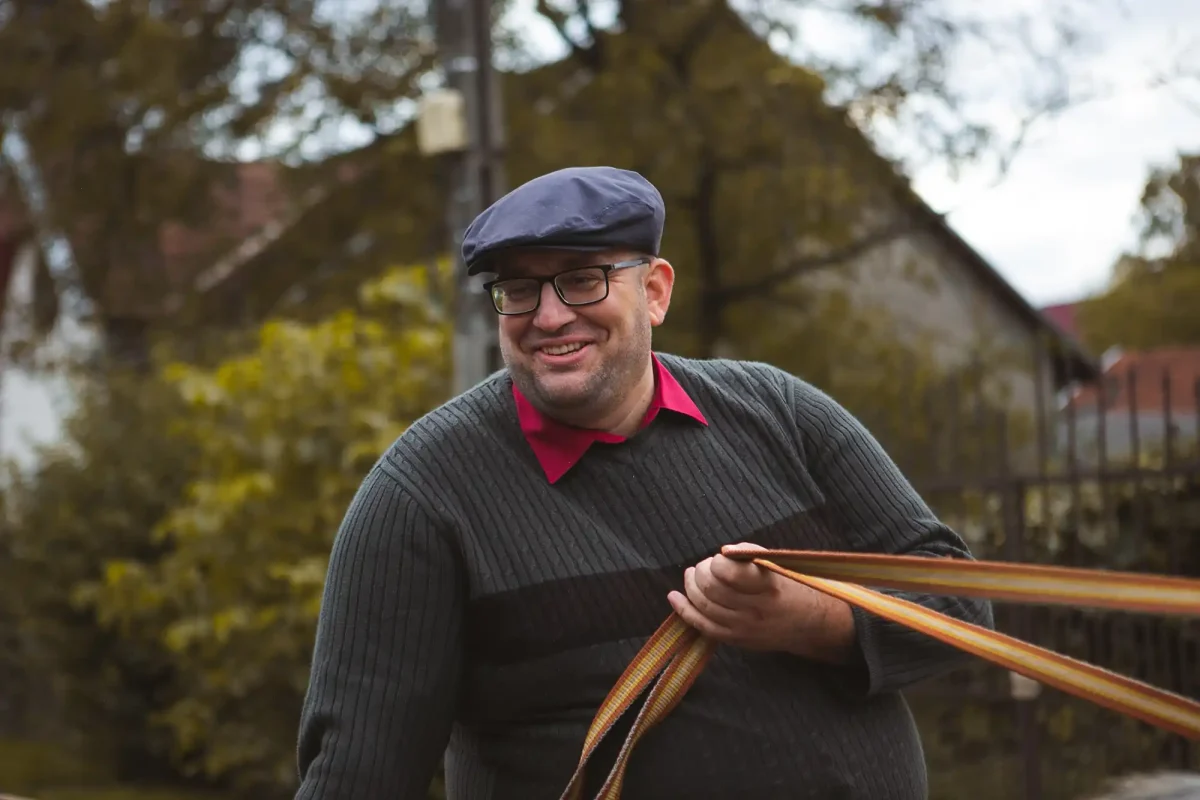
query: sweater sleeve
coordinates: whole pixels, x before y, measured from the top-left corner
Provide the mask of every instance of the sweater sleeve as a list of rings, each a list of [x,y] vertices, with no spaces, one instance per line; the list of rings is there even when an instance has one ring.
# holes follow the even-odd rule
[[[826,502],[822,514],[832,549],[917,556],[972,558],[966,544],[954,531],[938,519],[874,437],[843,406],[813,387],[797,381],[794,385],[793,406],[807,452],[808,467]],[[853,607],[858,649],[858,669],[843,672],[847,687],[860,696],[897,691],[962,665],[972,657],[927,635]],[[994,626],[991,604],[986,601],[889,590],[890,595],[900,597],[952,617],[989,628]]]
[[[346,514],[332,548],[318,624],[311,672],[300,724],[298,754],[300,784],[296,800],[424,800],[450,734],[462,660],[463,581],[455,552],[429,515],[407,495],[382,463],[365,478]]]

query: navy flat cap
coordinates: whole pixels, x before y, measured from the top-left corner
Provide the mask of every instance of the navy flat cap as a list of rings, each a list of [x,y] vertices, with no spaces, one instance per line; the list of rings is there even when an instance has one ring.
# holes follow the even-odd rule
[[[489,257],[510,248],[531,247],[592,251],[620,248],[658,256],[665,219],[665,206],[661,194],[650,182],[636,172],[609,167],[576,167],[552,172],[529,181],[499,199],[479,215],[467,228],[462,245],[462,254],[469,276],[484,271]]]

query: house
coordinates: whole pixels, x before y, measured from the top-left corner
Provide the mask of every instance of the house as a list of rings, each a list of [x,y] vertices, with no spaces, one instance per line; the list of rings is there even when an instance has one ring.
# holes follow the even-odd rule
[[[1057,407],[1058,394],[1068,387],[1098,379],[1099,366],[1078,340],[1050,316],[1034,307],[976,250],[958,234],[945,219],[909,190],[898,192],[892,214],[911,219],[911,232],[856,258],[850,269],[818,277],[823,283],[850,291],[856,302],[883,307],[897,323],[897,334],[934,342],[934,352],[943,367],[961,366],[981,357],[987,360],[986,369],[998,377],[1003,363],[1006,408],[1043,415]]]
[[[1104,355],[1102,380],[1090,385],[1073,388],[1068,394],[1057,423],[1058,446],[1065,459],[1087,466],[1105,462],[1121,462],[1146,457],[1179,457],[1185,454],[1194,459],[1200,415],[1200,346],[1161,348],[1139,352],[1114,349]]]
[[[1081,466],[1094,466],[1102,462],[1121,462],[1144,457],[1162,457],[1168,448],[1175,457],[1188,452],[1194,457],[1200,416],[1200,346],[1166,347],[1140,351],[1112,348],[1100,356],[1101,377],[1086,385],[1070,385],[1062,390],[1055,423],[1056,443],[1060,454],[1065,461],[1075,460]],[[1067,302],[1044,307],[1041,312],[1068,336],[1078,339],[1078,303]]]

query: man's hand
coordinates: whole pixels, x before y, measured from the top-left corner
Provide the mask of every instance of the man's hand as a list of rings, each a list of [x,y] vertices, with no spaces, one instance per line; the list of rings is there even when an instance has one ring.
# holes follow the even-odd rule
[[[752,650],[783,652],[826,663],[845,664],[854,645],[855,627],[850,605],[749,562],[740,562],[717,554],[686,570],[684,593],[671,592],[667,599],[683,620],[706,636],[720,642]],[[741,548],[765,549],[756,545],[738,544]]]

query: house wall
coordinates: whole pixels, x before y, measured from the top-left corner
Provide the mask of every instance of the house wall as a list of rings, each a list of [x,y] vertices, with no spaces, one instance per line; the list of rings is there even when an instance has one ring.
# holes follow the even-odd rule
[[[981,351],[986,354],[985,368],[991,383],[1000,383],[1004,388],[989,387],[989,398],[1026,417],[1034,440],[1023,455],[1015,456],[1018,462],[1031,464],[1036,450],[1036,421],[1039,411],[1043,419],[1042,439],[1048,455],[1055,448],[1054,411],[1059,404],[1052,360],[1036,351],[1038,331],[977,274],[976,268],[932,234],[920,233],[877,248],[847,267],[807,277],[811,285],[846,291],[857,305],[882,308],[895,320],[898,336],[930,346],[937,362],[943,369],[969,365]]]

